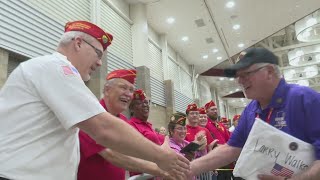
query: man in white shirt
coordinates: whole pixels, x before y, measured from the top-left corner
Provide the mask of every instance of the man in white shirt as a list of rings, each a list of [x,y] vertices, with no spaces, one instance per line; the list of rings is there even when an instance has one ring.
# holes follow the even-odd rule
[[[76,179],[79,156],[78,128],[84,131],[98,143],[124,154],[155,162],[163,170],[173,170],[182,175],[189,170],[189,162],[183,157],[178,155],[168,147],[162,148],[147,140],[126,123],[106,112],[94,95],[85,85],[83,81],[88,81],[92,72],[103,63],[101,59],[106,48],[111,44],[113,37],[94,24],[84,21],[77,21],[66,24],[65,32],[60,41],[56,52],[50,55],[34,58],[23,63],[16,68],[9,77],[0,92],[0,177],[10,179],[38,180],[63,179],[69,180]]]

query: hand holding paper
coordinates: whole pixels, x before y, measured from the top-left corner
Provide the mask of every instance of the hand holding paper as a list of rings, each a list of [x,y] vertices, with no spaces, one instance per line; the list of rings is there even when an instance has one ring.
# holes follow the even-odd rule
[[[308,168],[315,160],[314,154],[314,149],[312,145],[298,139],[271,126],[259,119],[257,117],[248,138],[243,148],[234,170],[234,174],[235,176],[244,178],[248,180],[256,180],[258,174],[262,174],[286,177],[290,177]]]

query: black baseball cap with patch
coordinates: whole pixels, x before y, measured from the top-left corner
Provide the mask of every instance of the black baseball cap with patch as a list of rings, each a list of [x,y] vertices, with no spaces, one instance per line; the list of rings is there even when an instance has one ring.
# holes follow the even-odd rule
[[[274,53],[273,53],[267,49],[263,48],[249,48],[249,49],[243,52],[241,52],[238,59],[240,59],[235,63],[237,64],[232,65],[225,69],[224,68],[224,72],[225,76],[230,77],[235,77],[236,73],[238,70],[246,68],[254,64],[261,63],[267,63],[279,65],[278,58]]]

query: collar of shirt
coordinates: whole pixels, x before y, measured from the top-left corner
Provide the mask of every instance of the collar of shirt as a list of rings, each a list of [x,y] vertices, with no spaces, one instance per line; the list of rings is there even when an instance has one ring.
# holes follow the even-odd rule
[[[135,117],[131,117],[130,121],[131,121],[138,124],[146,124],[150,126],[152,126],[152,124],[147,121],[142,121],[139,119]]]
[[[100,103],[104,108],[108,113],[108,110],[105,103],[104,99],[102,99],[99,101]],[[119,114],[115,117],[118,117],[124,120],[128,120],[127,119],[124,115],[120,113],[121,114]]]
[[[67,57],[62,54],[58,52],[54,52],[52,55],[58,58],[59,59],[60,59],[68,64],[73,66],[69,60],[68,61]]]
[[[282,78],[279,83],[276,89],[275,90],[270,103],[265,110],[268,110],[268,112],[270,108],[272,108],[276,109],[281,108],[285,106],[286,98],[286,96],[288,92],[287,90],[289,86],[288,85],[284,79]],[[258,101],[255,100],[251,103],[253,103],[253,111],[258,114],[261,114],[263,110],[261,108],[258,102]]]

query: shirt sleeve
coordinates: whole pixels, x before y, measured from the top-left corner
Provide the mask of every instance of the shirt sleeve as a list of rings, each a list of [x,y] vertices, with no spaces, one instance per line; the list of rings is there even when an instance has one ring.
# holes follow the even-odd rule
[[[31,83],[42,101],[52,110],[59,120],[65,129],[68,129],[80,122],[88,119],[100,113],[105,112],[104,108],[100,105],[98,100],[93,94],[86,86],[81,78],[79,73],[75,70],[72,74],[68,74],[63,68],[69,68],[72,70],[76,69],[71,65],[59,63],[55,61],[49,63],[47,62],[34,67],[31,72],[24,72],[28,79]]]
[[[317,160],[320,160],[320,120],[319,122],[320,113],[319,109],[320,105],[320,95],[316,92],[309,90],[309,92],[306,92],[303,102],[304,106],[303,105],[304,109],[305,119],[301,119],[306,122],[305,125],[306,125],[304,129],[307,136],[308,141],[310,141],[313,146],[314,146]]]
[[[84,132],[80,130],[79,132],[80,148],[81,156],[84,156],[86,159],[100,152],[106,148],[98,144],[88,135]]]

